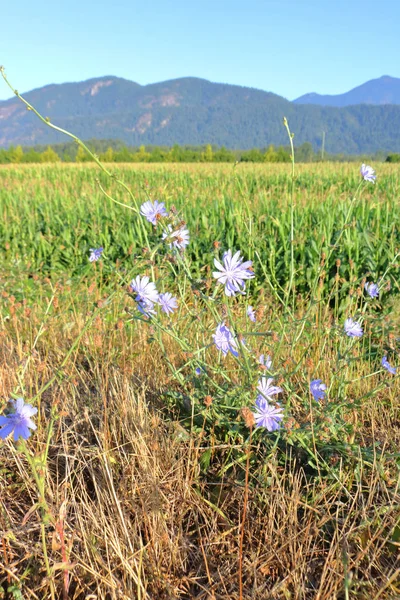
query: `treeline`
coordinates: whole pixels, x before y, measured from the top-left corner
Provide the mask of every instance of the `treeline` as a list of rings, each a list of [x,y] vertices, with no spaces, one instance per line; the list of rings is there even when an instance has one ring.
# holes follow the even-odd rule
[[[229,162],[233,163],[237,161],[252,162],[290,162],[290,154],[287,149],[270,147],[266,149],[256,149],[245,151],[232,151],[223,147],[219,148],[209,145],[202,147],[190,147],[174,145],[173,148],[152,146],[129,147],[110,143],[105,147],[98,140],[86,143],[90,150],[96,154],[100,160],[107,163],[152,162],[186,162]],[[13,163],[45,163],[68,162],[88,162],[92,160],[82,147],[75,144],[63,144],[44,147],[31,147],[25,148],[21,146],[0,149],[0,164]]]
[[[271,145],[266,148],[242,151],[238,150],[229,150],[224,147],[219,148],[210,144],[203,146],[183,146],[175,145],[171,147],[159,146],[148,146],[130,147],[117,140],[91,140],[85,143],[90,149],[104,163],[163,163],[233,163],[238,162],[267,163],[290,162],[291,158],[289,147]],[[0,149],[0,164],[39,163],[75,162],[79,163],[88,162],[92,160],[82,147],[74,143],[65,143],[46,146],[36,146],[32,147],[12,146],[7,149]],[[350,161],[371,159],[390,162],[400,162],[400,155],[393,154],[388,156],[384,153],[377,153],[372,157],[341,155],[328,155],[314,152],[312,145],[306,142],[295,148],[295,154],[296,162],[315,162],[323,160]]]
[[[389,154],[386,159],[386,162],[395,163],[400,163],[400,154]]]

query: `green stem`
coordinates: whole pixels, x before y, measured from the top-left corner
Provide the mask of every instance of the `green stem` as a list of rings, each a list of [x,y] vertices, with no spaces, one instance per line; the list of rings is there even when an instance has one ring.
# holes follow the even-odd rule
[[[44,556],[44,560],[50,586],[50,591],[52,600],[55,600],[56,596],[55,595],[55,588],[51,570],[48,557],[47,550],[46,535],[45,526],[42,520],[41,527],[41,533],[43,552]]]
[[[38,471],[35,460],[31,455],[27,447],[25,440],[20,440],[19,446],[26,458],[31,469],[32,474],[36,483],[39,500],[40,513],[41,517],[41,535],[43,552],[46,571],[49,582],[51,596],[52,600],[56,599],[55,588],[47,552],[46,531],[46,523],[48,523],[50,519],[50,511],[45,496],[45,478],[44,473],[40,474]]]
[[[13,87],[8,80],[5,74],[4,67],[0,66],[0,73],[4,81],[21,102],[41,120],[46,125],[54,130],[67,136],[74,140],[79,146],[83,148],[92,159],[105,174],[112,179],[126,191],[131,199],[134,206],[125,205],[117,201],[110,195],[105,193],[100,184],[99,183],[100,188],[111,201],[128,208],[140,214],[139,207],[137,201],[129,187],[104,166],[95,153],[94,154],[82,140],[70,132],[51,123],[49,119],[44,117],[26,100]],[[146,227],[141,220],[141,225],[148,248],[149,246],[149,241]]]
[[[293,139],[293,133],[291,133],[287,119],[285,116],[283,122],[288,134],[291,148],[291,166],[292,164],[291,176],[290,208],[290,259],[290,276],[287,294],[287,302],[289,302],[294,280],[294,194],[295,172],[295,161]],[[294,305],[295,295],[293,290],[292,309],[294,312]]]

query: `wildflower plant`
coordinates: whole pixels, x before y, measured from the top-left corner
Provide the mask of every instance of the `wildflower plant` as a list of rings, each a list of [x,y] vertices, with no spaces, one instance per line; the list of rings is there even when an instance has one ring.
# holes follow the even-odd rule
[[[326,396],[326,390],[327,386],[323,383],[321,379],[316,379],[311,381],[310,385],[310,389],[312,396],[313,394],[314,399],[318,401],[324,399]]]
[[[168,213],[163,202],[154,201],[148,200],[141,205],[140,210],[140,214],[146,218],[149,222],[155,226],[163,217],[167,217]]]
[[[158,299],[158,303],[160,306],[162,311],[167,314],[173,314],[178,307],[178,302],[177,298],[173,297],[170,292],[160,293]]]
[[[345,320],[344,326],[344,330],[347,336],[355,338],[362,337],[363,335],[363,329],[361,324],[353,319],[354,318],[350,317]]]
[[[228,356],[229,351],[233,356],[238,357],[239,355],[237,342],[234,336],[228,327],[222,321],[217,327],[215,332],[212,336],[217,350],[221,351],[224,356]]]
[[[26,441],[31,435],[31,430],[36,430],[36,424],[32,421],[32,417],[37,414],[37,408],[25,403],[22,397],[16,400],[11,402],[12,408],[6,416],[0,416],[0,438],[4,439],[12,433],[14,441],[18,441],[20,437]]]
[[[256,314],[252,306],[248,306],[247,309],[246,313],[248,318],[254,323],[256,322]]]
[[[138,276],[133,279],[130,285],[132,292],[136,293],[135,299],[139,306],[143,308],[147,308],[152,309],[159,299],[159,294],[157,290],[154,282],[152,282],[148,276]]]
[[[372,167],[368,165],[362,164],[360,170],[361,175],[364,180],[371,183],[375,183],[376,177],[375,171]]]
[[[378,298],[379,296],[379,287],[376,283],[370,282],[366,282],[364,288],[368,295],[372,298]]]
[[[171,249],[185,250],[189,243],[190,237],[189,231],[183,224],[175,229],[169,223],[168,230],[164,232],[162,238]]]
[[[264,398],[260,395],[256,400],[255,408],[253,413],[257,427],[264,428],[269,432],[277,431],[281,427],[284,415],[284,410],[277,405],[272,404],[270,400]]]
[[[397,371],[397,368],[390,365],[389,360],[388,362],[387,356],[384,356],[381,361],[381,365],[390,373],[394,375],[396,375]]]
[[[245,281],[254,277],[254,273],[250,270],[252,266],[252,261],[243,262],[244,259],[238,250],[233,256],[230,248],[223,256],[222,264],[216,259],[214,259],[215,266],[218,270],[213,273],[213,277],[218,280],[218,283],[225,285],[225,296],[234,296],[239,293],[244,295]]]
[[[97,248],[91,248],[90,251],[89,261],[92,262],[96,262],[100,259],[104,249],[102,248],[104,247],[101,247]]]

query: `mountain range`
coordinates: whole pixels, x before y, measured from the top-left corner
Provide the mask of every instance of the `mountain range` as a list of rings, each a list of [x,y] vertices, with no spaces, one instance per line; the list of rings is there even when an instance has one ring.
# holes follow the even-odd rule
[[[400,79],[385,75],[378,79],[371,80],[345,93],[336,95],[321,95],[313,92],[302,96],[292,101],[297,104],[311,104],[323,106],[329,106],[342,107],[361,104],[375,105],[400,104]]]
[[[320,147],[324,131],[327,152],[348,154],[371,153],[378,151],[400,152],[400,80],[386,76],[369,82],[345,94],[334,96],[305,95],[292,102],[273,93],[251,88],[210,82],[200,78],[188,77],[143,86],[137,83],[113,76],[106,76],[76,83],[53,84],[25,93],[24,98],[53,123],[72,132],[82,139],[118,139],[129,145],[192,145],[211,144],[239,149],[288,144],[287,134],[282,124],[283,116],[287,117],[297,145],[310,141],[315,150]],[[15,97],[0,103],[0,146],[49,144],[67,141],[65,136],[52,130],[44,124]]]

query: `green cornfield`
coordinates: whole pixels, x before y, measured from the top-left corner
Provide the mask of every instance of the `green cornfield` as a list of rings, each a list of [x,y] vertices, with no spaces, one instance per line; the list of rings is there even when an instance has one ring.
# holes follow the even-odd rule
[[[0,169],[0,261],[1,267],[48,274],[67,273],[80,276],[88,270],[88,248],[103,246],[109,262],[122,261],[142,250],[144,243],[136,214],[106,198],[99,188],[99,184],[118,202],[129,204],[130,199],[121,187],[107,177],[94,165],[7,166]],[[290,215],[289,202],[291,185],[290,168],[286,165],[240,165],[140,165],[115,167],[112,172],[130,187],[139,205],[147,199],[156,199],[177,207],[189,228],[192,240],[188,250],[194,269],[200,277],[202,267],[213,262],[215,241],[222,250],[229,248],[241,249],[249,259],[258,261],[262,266],[257,274],[258,286],[268,276],[274,285],[284,286],[288,279],[290,266]],[[329,254],[329,264],[324,264],[322,283],[326,294],[331,291],[338,268],[341,279],[351,283],[369,275],[375,280],[385,272],[400,246],[399,178],[397,166],[380,165],[376,185],[362,184],[361,197],[355,201],[352,218],[336,249],[335,242],[342,228],[351,200],[360,181],[359,171],[354,164],[331,164],[297,165],[294,193],[294,226],[295,288],[298,293],[307,294],[325,256]],[[399,287],[395,278],[391,284]]]

